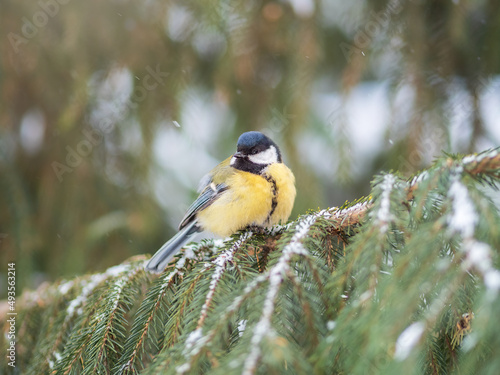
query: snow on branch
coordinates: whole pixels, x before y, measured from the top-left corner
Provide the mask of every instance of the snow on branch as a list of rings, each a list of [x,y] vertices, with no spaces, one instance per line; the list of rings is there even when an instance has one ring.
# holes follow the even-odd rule
[[[393,221],[394,217],[390,212],[390,196],[396,182],[395,176],[391,174],[386,174],[382,182],[380,187],[382,191],[380,199],[380,205],[379,209],[375,212],[373,212],[373,216],[375,220],[375,224],[379,227],[381,235],[387,232],[389,223]]]
[[[413,349],[418,343],[421,337],[425,330],[425,325],[421,322],[415,322],[409,326],[401,333],[396,342],[395,349],[394,358],[399,361],[405,360],[411,353]]]
[[[233,245],[230,249],[223,252],[212,262],[215,266],[215,270],[212,277],[207,295],[204,303],[201,310],[200,317],[198,321],[198,328],[201,328],[207,315],[210,306],[212,302],[215,290],[227,265],[231,263],[233,259],[234,253],[239,249],[242,244],[252,236],[252,232],[246,231]]]
[[[462,162],[467,173],[472,175],[476,175],[485,173],[489,173],[500,174],[500,149],[497,148],[492,150],[486,151],[479,154],[475,154],[466,156],[462,158]]]
[[[125,329],[120,323],[129,307],[123,308],[122,304],[128,304],[125,294],[129,292],[132,284],[138,275],[144,274],[142,262],[138,262],[133,266],[129,264],[124,264],[112,267],[100,274],[92,275],[89,281],[85,283],[79,296],[70,302],[66,312],[66,316],[61,331],[61,335],[65,334],[68,321],[75,315],[87,315],[76,326],[86,328],[74,330],[72,336],[67,339],[62,355],[54,351],[55,363],[49,360],[49,367],[59,373],[68,373],[75,370],[80,364],[80,359],[87,353],[84,365],[90,368],[96,369],[106,361],[110,348],[114,346],[118,337],[124,337]],[[96,296],[96,289],[104,283],[108,283],[109,288]],[[55,341],[53,349],[60,343],[59,336]],[[86,300],[92,296],[92,302]]]
[[[290,269],[290,262],[293,255],[307,255],[308,252],[303,245],[302,241],[308,233],[310,228],[320,216],[330,217],[332,215],[327,210],[323,210],[314,215],[310,215],[299,221],[295,229],[295,233],[290,241],[285,247],[281,256],[276,265],[271,268],[267,274],[269,281],[269,288],[264,303],[261,318],[254,328],[251,340],[251,350],[244,363],[243,375],[250,375],[254,373],[261,353],[260,344],[265,337],[272,334],[271,319],[275,305],[275,301],[285,273]]]
[[[458,170],[460,173],[465,172],[474,177],[489,176],[493,176],[500,177],[500,147],[492,150],[488,150],[478,154],[467,155],[456,161],[451,158],[448,158],[443,161],[439,167],[442,171],[454,169],[457,170],[457,162],[458,164]],[[408,201],[414,198],[414,193],[419,187],[420,183],[428,179],[431,174],[426,170],[413,177],[409,182],[407,197]]]
[[[463,245],[461,249],[465,256],[463,265],[466,270],[473,268],[482,275],[486,288],[495,294],[500,290],[500,271],[494,268],[492,264],[492,250],[488,244],[481,242],[474,238],[476,227],[479,221],[479,215],[467,189],[460,180],[458,173],[452,177],[452,182],[448,192],[452,207],[451,212],[447,218],[447,223],[451,235],[458,234],[463,238]]]
[[[451,215],[447,216],[448,227],[452,234],[456,233],[460,234],[463,238],[471,238],[474,234],[476,226],[479,220],[479,218],[472,200],[470,199],[468,190],[461,182],[458,175],[454,175],[448,194],[449,198],[451,199],[452,205]]]
[[[213,337],[211,332],[204,337],[202,333],[202,326],[208,314],[208,310],[212,302],[218,284],[227,265],[231,263],[235,253],[241,246],[241,245],[251,237],[253,233],[250,230],[242,234],[238,240],[234,242],[230,249],[223,251],[215,260],[211,262],[215,267],[211,280],[206,298],[201,310],[200,315],[196,329],[189,334],[185,344],[184,353],[186,360],[186,362],[175,369],[178,374],[183,374],[190,370],[191,366],[190,360],[199,353],[202,347]]]
[[[270,333],[270,320],[274,307],[274,302],[282,281],[282,277],[289,268],[289,263],[293,254],[308,254],[300,241],[307,236],[310,228],[319,217],[330,218],[334,217],[345,218],[351,215],[357,215],[365,204],[358,204],[350,208],[342,210],[323,210],[315,214],[307,216],[298,223],[295,228],[295,233],[290,241],[285,247],[277,264],[270,270],[263,274],[258,276],[247,285],[242,294],[235,298],[219,321],[225,324],[231,315],[235,313],[247,297],[262,283],[269,281],[269,289],[264,304],[262,317],[253,331],[252,344],[252,350],[245,363],[249,369],[256,364],[260,354],[259,345],[264,336]],[[198,327],[188,335],[183,352],[186,361],[175,369],[178,374],[184,374],[190,370],[192,361],[200,352],[202,348],[210,343],[217,332],[217,327],[212,329],[204,336],[201,327],[207,314],[208,307],[211,303],[216,286],[220,279],[223,269],[232,258],[235,252],[253,233],[245,232],[240,238],[229,250],[225,251],[215,259],[212,263],[216,265],[216,269],[212,277],[209,290],[198,322]],[[239,333],[241,337],[246,325],[246,320],[238,326]]]
[[[93,274],[88,281],[86,280],[82,280],[82,284],[83,288],[81,293],[74,299],[70,302],[66,310],[67,311],[66,320],[67,321],[74,317],[75,315],[79,315],[83,313],[83,309],[82,307],[86,302],[89,295],[94,291],[96,287],[102,283],[107,279],[111,277],[115,277],[129,270],[131,265],[125,264],[123,265],[113,266],[108,269],[103,273],[97,274]]]
[[[220,347],[228,348],[228,322],[235,318],[236,325],[230,339],[236,350],[221,362],[248,375],[266,367],[263,350],[268,339],[276,335],[275,328],[284,317],[277,313],[280,298],[288,281],[296,284],[294,263],[298,256],[311,271],[314,282],[319,285],[317,302],[324,305],[313,318],[327,320],[327,327],[333,327],[333,322],[350,322],[346,317],[337,315],[338,309],[356,309],[347,296],[360,286],[355,282],[346,289],[342,278],[335,279],[335,272],[349,271],[352,277],[360,275],[365,269],[374,274],[373,268],[342,266],[331,270],[329,258],[315,252],[331,245],[335,236],[347,245],[353,231],[361,233],[367,228],[376,228],[368,234],[389,233],[391,222],[405,228],[407,212],[428,204],[437,204],[438,210],[428,218],[410,217],[416,223],[435,224],[409,228],[408,236],[380,236],[377,240],[385,244],[391,241],[401,247],[407,246],[413,234],[417,242],[421,237],[417,230],[433,230],[431,234],[460,251],[454,254],[462,277],[474,272],[482,279],[487,297],[496,302],[500,289],[500,271],[494,268],[495,245],[498,232],[485,234],[490,224],[495,229],[499,217],[494,213],[486,215],[487,201],[479,190],[471,189],[472,182],[485,181],[494,185],[500,180],[500,155],[498,149],[475,155],[442,158],[432,167],[405,183],[395,173],[381,176],[375,191],[376,200],[365,198],[340,208],[334,208],[303,216],[296,221],[274,228],[267,232],[266,246],[275,251],[276,257],[255,272],[254,263],[248,263],[249,277],[235,280],[235,285],[226,285],[226,272],[240,254],[238,250],[253,235],[247,231],[233,241],[206,246],[202,243],[186,247],[158,278],[143,272],[144,258],[111,268],[100,274],[87,275],[24,295],[23,309],[27,312],[20,330],[35,333],[23,337],[23,350],[34,355],[22,360],[41,372],[68,373],[84,369],[125,374],[136,373],[151,366],[162,368],[169,366],[181,374],[198,370],[198,362],[209,364]],[[438,314],[446,308],[461,280],[457,278],[455,289],[446,287],[433,301],[424,320],[403,326],[386,341],[396,350],[393,357],[396,361],[413,361],[415,348],[427,345],[424,338],[428,330],[436,326]],[[364,255],[379,255],[370,241],[353,242],[361,255],[345,259],[363,266],[375,264]],[[230,288],[241,292],[230,299],[221,298],[220,314],[212,318],[216,295]],[[441,255],[430,248],[414,251],[427,251],[438,259]],[[370,209],[369,219],[372,225],[361,225]],[[30,328],[38,324],[44,327],[38,331]],[[319,343],[328,349],[333,343],[323,342]],[[127,314],[134,313],[132,326]],[[193,327],[192,333],[178,328]],[[202,283],[204,292],[195,288]],[[248,269],[241,266],[242,275]],[[331,290],[338,292],[333,299]],[[398,267],[407,267],[403,261]]]

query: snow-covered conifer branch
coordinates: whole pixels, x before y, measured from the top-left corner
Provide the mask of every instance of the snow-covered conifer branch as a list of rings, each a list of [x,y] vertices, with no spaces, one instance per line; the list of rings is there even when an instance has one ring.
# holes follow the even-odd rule
[[[500,215],[480,184],[485,181],[492,186],[500,182],[498,149],[476,155],[442,157],[430,168],[404,183],[395,173],[377,176],[370,197],[336,208],[322,210],[260,234],[240,233],[228,241],[206,241],[186,247],[159,277],[143,271],[144,256],[98,274],[63,281],[19,297],[19,322],[18,360],[22,373],[60,373],[107,372],[124,374],[189,373],[199,372],[232,374],[287,371],[297,373],[361,373],[376,368],[388,374],[399,374],[402,368],[414,368],[418,373],[422,362],[441,372],[456,371],[464,363],[471,368],[489,371],[496,360],[491,354],[496,348],[497,324],[490,318],[500,307],[500,273],[497,269]],[[456,327],[469,313],[466,327]],[[5,338],[0,336],[0,349],[5,350]]]
[[[466,270],[473,269],[480,273],[488,290],[496,294],[500,291],[500,271],[494,268],[492,264],[493,253],[490,246],[486,243],[477,240],[475,237],[476,228],[480,219],[480,216],[466,186],[460,181],[459,174],[452,175],[452,182],[448,192],[449,199],[451,200],[451,211],[447,218],[448,227],[451,235],[458,234],[463,238],[463,244],[461,249],[465,257],[463,265]],[[476,162],[480,163],[484,158]]]
[[[290,260],[295,255],[307,255],[308,253],[302,243],[309,230],[319,216],[330,215],[326,212],[322,211],[315,215],[311,215],[299,221],[295,229],[295,233],[290,241],[285,247],[281,256],[277,264],[268,271],[269,286],[264,303],[261,317],[259,321],[253,329],[250,352],[244,361],[243,375],[249,375],[254,373],[261,353],[260,345],[262,340],[268,335],[273,332],[271,324],[271,317],[274,310],[275,302],[279,289],[283,281],[284,275],[290,268]]]

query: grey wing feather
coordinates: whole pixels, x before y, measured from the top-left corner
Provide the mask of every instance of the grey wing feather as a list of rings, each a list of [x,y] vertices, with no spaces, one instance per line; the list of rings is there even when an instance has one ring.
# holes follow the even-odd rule
[[[205,188],[209,186],[212,181],[212,177],[210,173],[206,173],[201,179],[198,187],[197,192],[201,194]]]
[[[179,229],[182,229],[194,219],[197,212],[207,207],[215,201],[221,193],[227,190],[228,186],[225,184],[221,184],[215,185],[209,178],[207,183],[204,188],[204,189],[195,201],[191,204],[186,213],[179,226]],[[202,181],[206,179],[203,177]]]
[[[162,272],[176,253],[181,249],[183,245],[189,241],[189,240],[199,229],[196,224],[195,220],[188,225],[180,231],[168,241],[158,250],[148,262],[146,268],[153,272]]]

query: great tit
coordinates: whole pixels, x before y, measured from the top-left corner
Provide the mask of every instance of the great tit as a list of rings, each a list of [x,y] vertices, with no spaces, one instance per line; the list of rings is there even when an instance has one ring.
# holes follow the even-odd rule
[[[189,239],[195,233],[206,230],[218,236],[227,237],[239,230],[249,227],[263,228],[272,226],[281,222],[286,222],[292,210],[296,194],[294,174],[283,162],[279,148],[270,138],[259,132],[251,131],[242,134],[239,138],[237,144],[237,152],[219,164],[201,180],[199,190],[200,194],[188,209],[179,226],[179,232],[163,245],[149,261],[146,267],[149,271],[159,272],[163,271],[173,257]]]

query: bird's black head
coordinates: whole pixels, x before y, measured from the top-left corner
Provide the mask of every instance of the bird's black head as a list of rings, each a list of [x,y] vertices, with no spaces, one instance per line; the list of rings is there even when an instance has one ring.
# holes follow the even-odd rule
[[[231,160],[231,165],[238,169],[259,174],[264,168],[273,163],[282,163],[281,154],[279,148],[272,140],[262,133],[254,131],[244,133],[239,137],[237,145],[237,151]]]

